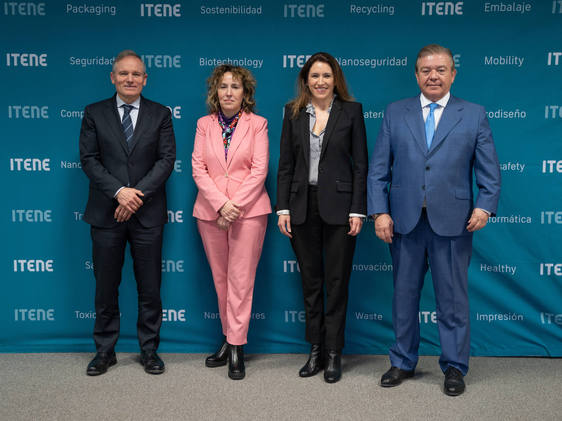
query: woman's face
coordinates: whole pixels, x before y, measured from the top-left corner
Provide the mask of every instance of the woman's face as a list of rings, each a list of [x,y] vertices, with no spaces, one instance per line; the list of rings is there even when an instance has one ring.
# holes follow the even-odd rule
[[[307,84],[313,98],[319,100],[332,99],[334,92],[334,77],[332,68],[328,63],[317,61],[312,64],[308,74]]]
[[[221,109],[224,115],[228,117],[231,117],[239,111],[241,107],[244,95],[243,85],[238,79],[234,78],[232,72],[226,72],[223,76],[217,88],[217,93]]]

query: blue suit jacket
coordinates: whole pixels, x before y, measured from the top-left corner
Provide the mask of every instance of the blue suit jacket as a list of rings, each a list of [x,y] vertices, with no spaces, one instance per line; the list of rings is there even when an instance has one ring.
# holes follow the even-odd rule
[[[392,103],[387,107],[371,160],[368,178],[368,214],[389,213],[394,220],[394,231],[405,235],[414,229],[419,219],[425,197],[429,222],[434,232],[442,236],[456,236],[468,233],[466,226],[474,206],[496,213],[500,190],[500,169],[489,124],[483,107],[451,96],[443,112],[429,150],[426,145],[424,122],[419,96]],[[473,173],[478,189],[475,204],[473,196]]]

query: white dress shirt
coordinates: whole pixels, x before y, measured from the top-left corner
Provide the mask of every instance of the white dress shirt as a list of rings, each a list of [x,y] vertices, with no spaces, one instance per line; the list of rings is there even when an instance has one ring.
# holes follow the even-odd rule
[[[140,108],[140,97],[135,100],[135,101],[128,105],[135,107],[130,111],[130,115],[133,126],[133,131],[136,126],[138,115]],[[124,110],[123,105],[128,103],[124,102],[117,94],[116,99],[117,107],[121,121],[123,120]]]
[[[133,130],[135,129],[139,111],[140,109],[140,97],[135,100],[135,101],[128,105],[134,106],[133,107],[130,112],[131,121],[133,126]],[[121,123],[122,122],[124,113],[123,105],[127,103],[121,99],[119,95],[116,95],[116,103],[119,114]],[[115,193],[113,197],[115,198],[117,195],[125,186],[121,186]]]
[[[435,130],[437,130],[438,124],[443,113],[443,111],[449,100],[450,96],[450,92],[447,92],[447,94],[439,100],[434,103],[439,105],[434,111]],[[433,102],[428,99],[421,92],[420,97],[420,102],[422,108],[424,123],[429,115],[430,109],[429,105]]]

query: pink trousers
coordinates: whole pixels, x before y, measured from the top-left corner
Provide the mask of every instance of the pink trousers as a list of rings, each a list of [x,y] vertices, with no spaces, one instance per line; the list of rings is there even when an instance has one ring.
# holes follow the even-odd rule
[[[261,215],[256,217],[239,219],[233,223],[228,231],[219,230],[215,221],[209,221],[197,220],[198,227],[214,281],[223,333],[226,337],[229,344],[236,345],[243,345],[247,343],[247,335],[251,314],[253,293],[256,270],[260,258],[267,225],[267,215]]]

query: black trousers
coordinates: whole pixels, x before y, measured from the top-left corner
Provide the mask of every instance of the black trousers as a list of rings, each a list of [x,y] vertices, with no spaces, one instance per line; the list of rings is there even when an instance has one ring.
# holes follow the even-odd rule
[[[159,333],[162,321],[162,304],[160,295],[161,279],[161,262],[163,229],[163,225],[147,228],[142,226],[134,215],[130,220],[111,228],[105,228],[92,226],[91,231],[94,271],[96,282],[95,304],[96,316],[93,334],[97,352],[112,352],[119,336],[120,324],[120,314],[118,300],[126,243],[129,242],[133,263],[138,295],[138,308],[137,331],[139,343],[141,350],[148,351],[157,350],[159,343]]]
[[[307,216],[305,223],[298,225],[292,225],[292,238],[291,242],[299,265],[301,274],[306,318],[306,340],[312,344],[323,344],[325,348],[339,351],[343,349],[345,341],[344,335],[348,297],[348,287],[356,241],[356,237],[348,235],[350,225],[328,225],[321,218],[318,210],[317,189],[309,186]],[[324,284],[326,288],[326,300],[324,300]]]

